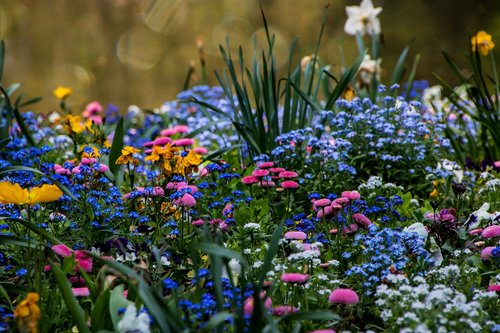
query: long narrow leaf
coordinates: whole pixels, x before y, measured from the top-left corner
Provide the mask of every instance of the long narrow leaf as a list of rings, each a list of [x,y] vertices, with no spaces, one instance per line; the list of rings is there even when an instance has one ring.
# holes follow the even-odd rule
[[[0,217],[0,221],[11,221],[17,223],[18,223],[40,235],[47,240],[53,244],[62,244],[62,242],[56,238],[56,237],[49,233],[45,230],[40,228],[35,225],[34,224],[22,219],[9,217]]]
[[[62,297],[66,304],[77,328],[80,333],[92,333],[87,325],[87,324],[84,312],[80,305],[78,303],[72,292],[71,287],[65,275],[61,270],[58,265],[49,260],[49,264],[54,275],[58,286],[61,293]]]
[[[112,144],[110,149],[109,160],[109,166],[110,170],[114,175],[116,180],[117,178],[118,172],[120,168],[120,165],[116,164],[117,159],[121,156],[121,151],[124,146],[123,136],[124,138],[124,128],[123,121],[124,123],[123,117],[120,117],[115,130]]]

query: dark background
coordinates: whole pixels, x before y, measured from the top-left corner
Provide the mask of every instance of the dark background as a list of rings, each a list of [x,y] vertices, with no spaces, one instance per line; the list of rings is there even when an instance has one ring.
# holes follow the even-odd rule
[[[47,112],[57,108],[57,102],[51,91],[58,85],[70,86],[75,90],[69,101],[76,110],[93,100],[115,104],[123,108],[132,104],[150,108],[159,107],[164,101],[173,99],[182,86],[191,60],[197,60],[196,40],[201,39],[204,43],[210,84],[216,84],[213,69],[223,69],[218,47],[228,33],[233,47],[242,44],[249,60],[252,49],[252,36],[257,32],[258,40],[262,41],[262,21],[258,1],[253,0],[0,0],[0,37],[6,41],[7,55],[4,83],[23,82],[26,94],[44,96],[44,100],[32,108],[36,112]],[[413,40],[409,61],[409,66],[418,52],[421,57],[416,79],[428,79],[432,85],[438,83],[432,72],[456,83],[441,54],[441,45],[453,55],[460,64],[465,64],[465,55],[470,44],[469,35],[483,29],[493,35],[493,39],[498,45],[495,54],[500,46],[500,0],[373,0],[375,7],[384,7],[380,17],[385,43],[382,53],[383,81],[388,81],[399,54],[408,43]],[[332,64],[334,72],[338,72],[343,63],[351,64],[357,53],[353,36],[346,35],[343,30],[346,19],[345,5],[359,5],[360,1],[284,0],[268,0],[261,2],[273,31],[277,34],[278,62],[285,65],[290,43],[294,36],[300,38],[295,60],[313,52],[324,10],[327,16],[327,24],[320,52],[322,61]],[[200,74],[197,66],[197,77],[199,82]]]

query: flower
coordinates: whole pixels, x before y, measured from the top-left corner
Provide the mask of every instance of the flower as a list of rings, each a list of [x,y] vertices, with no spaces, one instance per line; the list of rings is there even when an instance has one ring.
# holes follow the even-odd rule
[[[348,18],[345,24],[344,29],[346,33],[352,35],[356,35],[359,31],[363,36],[364,34],[375,35],[380,34],[381,31],[380,22],[377,16],[383,9],[380,7],[374,8],[371,0],[363,0],[359,6],[347,6],[346,11]]]
[[[360,195],[358,191],[345,191],[340,195],[344,198],[346,198],[350,200],[355,200],[360,199]]]
[[[307,234],[301,231],[290,231],[286,233],[285,233],[284,237],[288,240],[304,240],[307,238]]]
[[[78,116],[67,115],[64,121],[63,126],[66,131],[70,134],[77,134],[82,133],[85,129],[85,125],[81,122],[81,118],[82,117]]]
[[[70,248],[63,244],[59,244],[52,246],[52,248],[51,248],[53,252],[62,257],[69,257],[72,255],[72,251]]]
[[[53,92],[57,99],[58,98],[59,100],[63,100],[65,99],[72,94],[72,88],[60,86],[53,91]]]
[[[309,278],[309,274],[291,273],[283,273],[281,277],[281,281],[285,283],[298,284],[305,284]]]
[[[489,51],[493,49],[495,45],[492,41],[492,36],[481,30],[476,35],[471,38],[471,41],[472,51],[475,52],[477,48],[480,53],[485,56],[489,53]]]
[[[129,304],[122,318],[118,324],[118,331],[121,333],[133,332],[138,333],[150,333],[150,319],[146,312],[141,313],[137,316],[137,310],[134,304]]]
[[[381,59],[371,59],[370,55],[365,55],[363,60],[359,67],[358,72],[358,77],[361,84],[368,85],[372,82],[373,77],[375,76],[376,80],[380,82],[381,68]]]
[[[116,164],[126,164],[130,163],[136,165],[138,164],[138,160],[133,157],[133,154],[140,152],[140,150],[132,147],[130,146],[125,146],[122,150],[122,155],[116,160]]]
[[[492,225],[487,227],[481,232],[481,236],[485,238],[491,238],[500,236],[500,225]]]
[[[345,304],[350,305],[357,304],[359,301],[359,297],[354,290],[346,288],[338,288],[331,293],[328,299],[330,303]]]
[[[88,288],[86,287],[78,287],[76,288],[71,288],[72,292],[75,297],[86,297],[90,296],[90,292]]]
[[[3,182],[0,182],[0,202],[4,204],[12,203],[18,205],[28,204],[29,205],[34,205],[38,203],[43,203],[58,200],[64,193],[55,185],[51,185],[45,184],[40,187],[36,187],[29,189],[22,189],[18,183]]]
[[[38,293],[30,292],[23,301],[21,301],[14,311],[14,317],[17,321],[18,327],[22,331],[28,331],[31,333],[38,333],[38,321],[41,317],[41,313],[40,309],[37,304],[40,298]]]
[[[297,182],[293,181],[284,181],[279,185],[284,189],[295,189],[299,187],[299,184]]]

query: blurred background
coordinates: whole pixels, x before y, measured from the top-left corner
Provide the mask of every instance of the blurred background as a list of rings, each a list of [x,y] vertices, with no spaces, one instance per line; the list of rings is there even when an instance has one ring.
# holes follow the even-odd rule
[[[21,81],[24,85],[24,92],[31,96],[44,96],[43,101],[33,106],[33,111],[46,112],[57,109],[57,101],[52,94],[53,89],[60,85],[72,87],[74,92],[69,101],[75,110],[96,99],[103,104],[112,103],[123,109],[132,104],[147,108],[159,107],[164,101],[173,99],[182,88],[192,60],[197,63],[193,83],[201,81],[197,41],[203,42],[208,74],[208,84],[218,84],[212,71],[224,69],[218,47],[228,35],[233,49],[242,44],[249,60],[252,50],[252,39],[256,34],[258,42],[264,42],[263,27],[259,4],[263,6],[271,29],[276,35],[279,64],[285,69],[291,40],[297,35],[299,41],[294,63],[304,56],[313,53],[324,11],[327,17],[327,23],[320,51],[320,58],[333,66],[333,72],[338,72],[344,61],[348,64],[353,62],[357,54],[354,37],[344,33],[345,5],[359,5],[359,0],[107,0],[0,0],[0,38],[6,41],[7,55],[4,73],[4,85]],[[497,43],[495,54],[500,52],[500,0],[373,0],[374,7],[384,7],[380,17],[385,43],[382,51],[383,83],[388,81],[398,57],[405,46],[413,40],[408,64],[410,67],[416,54],[420,54],[421,59],[416,78],[429,80],[430,84],[436,84],[435,73],[456,83],[440,52],[442,46],[451,53],[459,63],[464,64],[470,35],[484,29],[493,36],[493,41]]]

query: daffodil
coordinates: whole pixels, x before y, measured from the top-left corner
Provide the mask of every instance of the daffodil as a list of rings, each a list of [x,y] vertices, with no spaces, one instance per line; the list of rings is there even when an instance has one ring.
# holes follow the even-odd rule
[[[363,35],[367,34],[371,35],[375,35],[380,34],[381,30],[380,23],[379,19],[377,18],[378,14],[382,11],[381,7],[374,8],[373,4],[371,0],[363,0],[359,6],[347,6],[346,11],[348,18],[345,24],[344,29],[346,33],[351,35],[355,35],[359,32]]]
[[[54,201],[60,198],[64,193],[55,185],[51,185],[45,184],[39,187],[36,187],[29,189],[22,189],[18,183],[3,182],[0,182],[0,202],[4,204],[8,204],[10,203],[20,205],[26,204],[30,205],[34,205],[38,203],[42,203]]]
[[[122,155],[116,160],[116,164],[128,164],[128,163],[132,164],[137,165],[139,161],[135,158],[132,156],[136,153],[140,152],[140,150],[130,146],[127,146],[122,149]]]
[[[53,92],[57,99],[58,98],[60,100],[64,100],[69,96],[72,94],[72,88],[60,86],[53,91]]]
[[[492,41],[492,36],[488,34],[484,31],[479,31],[476,35],[471,38],[472,51],[475,52],[477,48],[480,53],[485,56],[489,53],[489,51],[493,49],[495,45]]]
[[[18,328],[22,331],[27,331],[31,333],[38,333],[38,321],[41,317],[41,313],[40,309],[37,304],[40,298],[38,293],[30,292],[23,301],[21,301],[14,311],[14,318],[16,319]]]

